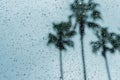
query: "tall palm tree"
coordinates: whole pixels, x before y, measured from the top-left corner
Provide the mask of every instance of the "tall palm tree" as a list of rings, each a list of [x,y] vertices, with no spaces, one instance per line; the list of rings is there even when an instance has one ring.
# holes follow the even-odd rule
[[[74,45],[73,41],[70,39],[74,36],[75,32],[76,31],[71,30],[71,22],[62,22],[58,24],[53,24],[53,29],[54,29],[56,34],[49,33],[48,39],[49,37],[48,44],[54,44],[55,45],[58,50],[59,48],[59,54],[60,68],[60,80],[64,80],[63,71],[62,55],[62,51],[65,50],[66,50],[66,46],[68,46],[73,47]]]
[[[87,79],[86,72],[85,56],[84,51],[84,40],[85,28],[88,27],[92,29],[97,29],[95,28],[99,27],[99,24],[96,23],[96,20],[103,19],[101,18],[101,14],[100,11],[96,8],[100,5],[94,2],[92,1],[94,0],[88,0],[88,3],[84,3],[86,2],[82,0],[75,0],[71,5],[71,9],[73,13],[71,13],[73,14],[69,16],[76,18],[75,19],[75,24],[74,29],[76,29],[76,28],[79,24],[79,28],[80,40],[81,48],[82,58],[83,68],[84,80],[86,80]]]
[[[110,53],[114,53],[114,51],[115,51],[113,47],[107,45],[110,44],[112,43],[110,43],[114,34],[113,33],[109,33],[107,29],[108,28],[102,28],[98,31],[96,31],[96,36],[98,40],[99,41],[95,41],[91,42],[92,47],[92,51],[95,53],[101,49],[102,51],[102,55],[105,61],[106,68],[108,76],[108,79],[111,80],[111,77],[109,67],[106,53],[107,53],[108,50]]]

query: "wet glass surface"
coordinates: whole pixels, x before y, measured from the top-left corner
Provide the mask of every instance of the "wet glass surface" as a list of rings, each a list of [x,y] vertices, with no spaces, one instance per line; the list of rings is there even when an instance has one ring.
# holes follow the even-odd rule
[[[54,34],[56,34],[56,33],[53,28],[53,23],[57,24],[57,23],[69,21],[67,17],[73,13],[74,13],[70,8],[70,4],[71,4],[75,1],[73,0],[0,0],[0,80],[60,80],[60,72],[59,53],[60,49],[55,47],[51,45],[47,46],[48,39],[48,35],[50,32]],[[104,57],[101,54],[102,49],[96,53],[98,53],[97,55],[92,52],[92,48],[90,44],[91,41],[95,41],[98,40],[93,32],[90,28],[86,27],[85,29],[84,44],[84,50],[86,69],[86,73],[87,79],[85,80],[109,80],[106,68],[105,63]],[[76,33],[72,40],[74,43],[74,48],[70,48],[65,46],[67,49],[66,51],[62,51],[62,64],[64,80],[84,80],[83,65],[82,59],[80,39],[79,30],[79,23],[76,28]],[[118,0],[94,0],[94,2],[96,2],[100,4],[101,5],[97,9],[101,12],[102,18],[102,20],[98,20],[97,23],[101,24],[101,26],[107,27],[109,32],[113,32],[119,35],[120,29],[120,15],[119,17],[120,11],[120,1]],[[110,54],[112,53],[108,51],[106,56],[107,56],[108,63],[110,72],[111,80],[120,80],[120,62],[119,64],[120,58],[120,53],[118,50],[114,52],[111,52],[115,54]],[[73,26],[75,23],[75,17],[73,17],[72,20]],[[117,41],[118,43],[116,45],[120,42],[118,38]],[[111,46],[109,43],[106,45]],[[78,3],[81,4],[83,3]]]

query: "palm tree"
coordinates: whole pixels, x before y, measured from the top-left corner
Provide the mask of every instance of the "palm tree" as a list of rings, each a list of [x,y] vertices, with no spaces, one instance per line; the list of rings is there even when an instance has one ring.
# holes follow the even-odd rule
[[[84,79],[85,80],[87,79],[86,74],[86,66],[85,61],[84,46],[84,40],[85,28],[88,27],[92,29],[95,29],[100,26],[94,21],[101,19],[101,14],[98,9],[96,8],[100,5],[94,2],[92,1],[94,0],[89,0],[88,3],[86,3],[82,0],[75,0],[73,4],[71,4],[71,9],[73,13],[72,12],[72,16],[71,14],[70,17],[74,17],[75,19],[75,24],[74,29],[76,29],[76,26],[79,25],[79,29],[80,39],[81,48],[82,58],[83,67]]]
[[[66,50],[66,46],[68,46],[73,47],[74,45],[73,41],[70,39],[74,36],[75,32],[76,31],[71,30],[71,22],[62,22],[58,24],[53,24],[53,29],[55,30],[56,34],[49,33],[48,39],[49,37],[48,44],[54,44],[55,45],[58,50],[59,48],[59,54],[60,68],[60,80],[64,80],[63,71],[62,55],[62,51],[65,50]]]
[[[114,34],[115,33],[109,33],[107,30],[107,28],[101,28],[101,29],[96,31],[96,36],[98,40],[99,41],[95,41],[91,42],[92,47],[92,51],[95,53],[101,49],[102,51],[102,55],[105,61],[106,68],[108,76],[108,79],[111,80],[111,77],[109,67],[106,53],[107,53],[108,50],[110,53],[114,53],[114,51],[115,51],[113,47],[108,46],[108,44],[112,44],[110,43],[112,39],[113,40],[112,38]]]

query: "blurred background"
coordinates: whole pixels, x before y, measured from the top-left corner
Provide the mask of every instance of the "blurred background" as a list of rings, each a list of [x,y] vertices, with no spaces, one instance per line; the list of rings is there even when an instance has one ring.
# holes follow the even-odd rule
[[[71,14],[70,7],[69,5],[75,0],[0,0],[0,80],[58,80],[59,78],[59,57],[58,50],[53,46],[49,47],[47,46],[48,36],[48,32],[52,32],[52,23],[55,22],[67,21],[69,19],[65,16],[67,16]],[[100,54],[96,55],[92,53],[89,41],[91,41],[91,39],[95,39],[95,37],[92,32],[88,29],[86,29],[85,42],[84,40],[85,46],[85,53],[87,77],[87,80],[108,80],[106,72],[104,60],[102,56]],[[82,65],[81,57],[78,56],[82,55],[80,53],[79,34],[74,37],[76,47],[70,49],[67,51],[63,51],[63,59],[64,75],[64,79],[67,80],[83,80]],[[120,1],[118,0],[94,0],[100,4],[99,8],[102,14],[103,20],[99,22],[104,26],[109,27],[110,31],[119,33],[120,29],[120,15],[119,17],[120,11]],[[107,54],[109,62],[110,71],[112,76],[112,80],[120,80],[120,65],[119,60],[120,62],[120,56],[119,52],[116,52],[116,54]]]

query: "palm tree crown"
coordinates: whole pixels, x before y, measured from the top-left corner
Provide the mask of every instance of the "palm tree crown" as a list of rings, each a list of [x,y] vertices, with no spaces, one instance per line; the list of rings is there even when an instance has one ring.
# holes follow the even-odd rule
[[[104,48],[104,51],[110,51],[112,54],[114,52],[114,48],[110,46],[107,45],[112,43],[109,42],[112,42],[110,41],[114,39],[110,38],[113,36],[110,36],[114,33],[109,33],[107,29],[108,28],[100,28],[100,30],[96,30],[96,36],[98,40],[99,41],[95,41],[91,42],[92,47],[92,51],[95,53],[101,49],[103,50]],[[103,52],[102,55],[105,56],[106,52]]]
[[[88,26],[90,28],[94,28],[99,27],[99,23],[98,25],[95,21],[101,19],[102,19],[101,14],[99,10],[96,8],[100,5],[94,2],[92,1],[94,0],[89,0],[88,3],[86,3],[82,0],[81,1],[79,0],[75,0],[73,4],[71,4],[71,9],[73,13],[71,16],[76,18],[76,23],[74,27],[76,28],[77,24],[82,25],[83,23],[84,27],[82,28],[81,27],[82,31],[82,34],[84,34],[84,28],[86,26]]]
[[[60,50],[66,50],[66,46],[68,46],[73,47],[74,45],[73,41],[69,38],[71,38],[75,35],[75,31],[71,30],[71,23],[69,22],[62,22],[59,24],[53,24],[53,29],[55,30],[56,34],[55,35],[51,33],[49,33],[48,39],[49,37],[48,44],[53,44]]]

